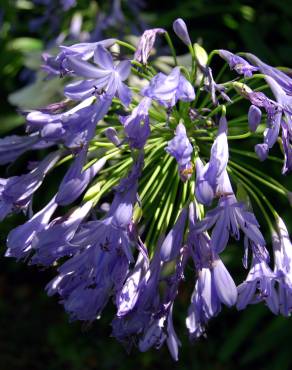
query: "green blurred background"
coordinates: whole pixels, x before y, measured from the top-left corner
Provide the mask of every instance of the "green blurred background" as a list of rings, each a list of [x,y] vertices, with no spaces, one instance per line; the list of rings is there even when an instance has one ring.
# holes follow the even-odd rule
[[[182,343],[179,363],[173,363],[166,348],[140,353],[135,349],[129,354],[111,336],[110,323],[114,307],[106,309],[102,318],[88,328],[80,323],[69,323],[68,318],[55,298],[47,298],[43,288],[54,275],[50,270],[39,272],[36,268],[2,258],[0,273],[0,370],[81,370],[106,369],[133,370],[180,369],[231,370],[235,369],[280,370],[292,369],[291,345],[292,341],[292,320],[273,316],[263,305],[251,306],[243,312],[224,309],[221,314],[210,322],[208,336],[194,343],[188,341],[184,321],[193,283],[191,270],[187,271],[188,282],[182,288],[175,307],[175,324]],[[225,48],[236,51],[251,51],[272,65],[292,67],[292,1],[267,0],[263,1],[183,0],[146,1],[140,16],[142,21],[152,27],[164,27],[170,31],[173,20],[178,17],[184,18],[188,25],[192,40],[200,42],[209,51],[215,48]],[[22,118],[16,117],[15,108],[8,103],[8,95],[34,81],[36,75],[30,70],[39,65],[39,53],[49,42],[51,35],[49,25],[45,24],[37,30],[31,31],[28,26],[31,18],[40,17],[45,9],[41,6],[30,7],[31,1],[10,1],[0,0],[0,77],[1,81],[0,98],[0,136],[11,130],[17,133],[22,132]],[[246,275],[241,266],[241,252],[237,246],[231,246],[226,258],[237,283]],[[87,30],[94,26],[90,11],[102,8],[106,13],[109,9],[108,2],[89,2],[77,1],[78,8],[83,13]],[[23,221],[21,216],[11,217],[0,225],[1,255],[5,250],[5,239],[9,230],[18,222]],[[61,15],[60,31],[68,29],[73,10]],[[291,228],[291,208],[282,200],[281,211]],[[133,16],[124,1],[126,20],[133,21]],[[178,51],[186,52],[178,39],[174,41]],[[117,34],[117,29],[109,30],[110,36]],[[278,166],[274,171],[277,177],[280,170]],[[5,177],[5,171],[2,167],[0,175]],[[24,64],[31,69],[24,69]]]

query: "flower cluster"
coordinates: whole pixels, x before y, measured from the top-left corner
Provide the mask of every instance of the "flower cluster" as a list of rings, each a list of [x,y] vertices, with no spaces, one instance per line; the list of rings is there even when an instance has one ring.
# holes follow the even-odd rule
[[[287,199],[292,197],[287,188],[271,177],[240,160],[242,156],[266,160],[275,143],[280,142],[284,154],[283,175],[292,170],[292,79],[283,72],[264,63],[252,54],[237,55],[225,50],[216,50],[204,59],[201,46],[192,44],[184,21],[180,18],[174,22],[174,31],[189,49],[192,57],[190,68],[178,65],[176,55],[169,73],[157,70],[151,60],[151,52],[157,35],[165,36],[174,52],[170,37],[164,29],[151,29],[144,32],[134,53],[132,45],[112,39],[61,47],[60,54],[47,60],[47,71],[52,75],[67,76],[64,91],[65,100],[35,110],[23,112],[26,119],[26,134],[22,136],[13,135],[0,139],[0,165],[7,165],[23,158],[23,153],[39,151],[43,159],[29,164],[24,174],[12,173],[10,177],[0,179],[0,221],[17,211],[29,215],[28,221],[11,230],[7,238],[6,256],[44,267],[54,266],[57,276],[45,287],[49,295],[57,295],[71,319],[92,322],[100,317],[109,301],[115,302],[116,314],[112,322],[112,335],[129,348],[135,345],[143,352],[152,347],[159,348],[166,343],[173,358],[177,361],[180,342],[174,328],[173,315],[181,284],[185,283],[186,266],[192,265],[193,291],[186,314],[186,326],[193,340],[205,334],[209,320],[219,314],[223,305],[241,310],[251,303],[264,302],[273,313],[289,316],[292,310],[292,247],[287,228],[273,206],[253,180],[260,182]],[[236,284],[225,264],[224,254],[230,240],[243,242],[243,268],[250,269],[244,282]],[[33,199],[45,189],[47,176],[58,166],[65,168],[65,174],[49,204],[36,211]],[[217,54],[240,76],[226,81],[215,82],[211,66],[212,57]],[[265,237],[251,205],[252,198],[270,228],[275,267],[270,264],[269,249]],[[254,153],[234,146],[249,137],[259,138],[263,132],[263,143],[256,144]],[[244,99],[250,102],[250,108],[243,116],[233,117],[230,106]],[[114,44],[124,47],[117,52],[111,49]],[[268,87],[275,98],[263,92]],[[244,190],[245,197],[237,195],[240,188]],[[273,156],[277,163],[282,160]]]

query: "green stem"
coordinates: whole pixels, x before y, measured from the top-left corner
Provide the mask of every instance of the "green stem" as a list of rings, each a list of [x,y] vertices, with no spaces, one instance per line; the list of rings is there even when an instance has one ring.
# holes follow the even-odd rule
[[[167,42],[170,48],[174,61],[175,66],[179,65],[178,64],[177,61],[176,52],[174,46],[170,37],[167,31],[164,35]]]

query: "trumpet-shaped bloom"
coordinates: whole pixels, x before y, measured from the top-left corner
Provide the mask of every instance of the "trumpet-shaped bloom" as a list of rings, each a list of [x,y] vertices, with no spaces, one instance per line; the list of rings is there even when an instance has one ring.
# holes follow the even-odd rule
[[[65,95],[69,98],[75,100],[82,100],[94,95],[101,95],[105,93],[108,97],[112,98],[116,96],[120,99],[123,104],[127,106],[131,101],[131,92],[128,86],[124,82],[129,76],[131,65],[130,61],[126,60],[120,62],[116,65],[114,64],[112,56],[103,46],[97,45],[94,51],[94,62],[99,66],[96,67],[88,62],[72,56],[67,56],[67,63],[69,67],[74,73],[77,76],[86,78],[70,84],[65,87]]]
[[[243,74],[245,78],[246,77],[252,77],[253,72],[257,71],[259,69],[258,68],[248,63],[245,59],[226,50],[220,49],[219,51],[219,55],[229,64],[230,68],[230,69],[234,70],[239,74]]]
[[[40,162],[38,166],[30,172],[26,174],[18,176],[14,176],[7,179],[0,179],[0,220],[3,220],[6,216],[12,212],[23,211],[27,210],[32,200],[33,195],[41,185],[45,176],[55,165],[61,157],[61,151],[57,151],[50,154]]]
[[[151,99],[145,96],[136,108],[135,107],[129,116],[120,116],[120,120],[124,127],[125,134],[128,139],[130,147],[134,149],[139,149],[143,148],[150,134],[150,125],[148,111],[150,107],[151,103]]]
[[[192,168],[191,157],[193,150],[192,146],[187,135],[185,127],[183,123],[179,123],[175,131],[175,135],[172,140],[168,142],[168,145],[165,150],[171,155],[175,158],[178,164],[179,174],[182,180],[182,181],[186,181],[190,177],[192,173]]]
[[[194,89],[190,83],[181,73],[178,67],[175,67],[168,76],[163,73],[159,73],[150,81],[149,85],[142,89],[141,94],[159,102],[163,106],[171,108],[176,104],[178,100],[189,102],[195,99],[195,94]]]

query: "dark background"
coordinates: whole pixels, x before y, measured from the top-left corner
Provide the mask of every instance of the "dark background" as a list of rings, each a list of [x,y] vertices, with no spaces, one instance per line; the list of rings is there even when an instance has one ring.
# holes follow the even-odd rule
[[[177,332],[183,343],[180,353],[180,360],[177,364],[172,361],[166,348],[140,353],[134,349],[129,355],[120,344],[110,337],[111,330],[110,325],[113,308],[107,308],[101,319],[90,327],[85,327],[80,323],[69,323],[67,316],[55,298],[48,298],[44,291],[44,286],[53,276],[53,272],[49,270],[40,272],[35,268],[2,257],[0,273],[0,370],[61,370],[70,369],[74,370],[113,369],[125,370],[188,369],[224,370],[243,369],[285,370],[292,369],[291,345],[292,341],[292,319],[273,316],[264,305],[250,306],[243,312],[224,309],[219,316],[211,321],[208,330],[208,336],[193,344],[188,341],[184,324],[185,315],[193,282],[191,276],[192,271],[187,271],[189,283],[183,286],[175,307],[176,312],[175,321]],[[292,67],[292,1],[242,1],[192,0],[161,1],[147,1],[142,16],[146,23],[152,26],[165,27],[171,32],[171,24],[176,17],[183,17],[188,25],[192,40],[201,42],[207,50],[226,48],[236,51],[251,51],[273,65]],[[1,88],[0,93],[0,113],[5,126],[13,128],[14,109],[7,101],[7,95],[33,80],[33,73],[23,69],[23,51],[9,46],[15,37],[26,36],[41,40],[43,45],[48,42],[48,27],[32,32],[27,28],[31,16],[43,11],[42,7],[37,8],[32,15],[29,11],[17,9],[14,1],[0,1],[0,9],[5,10],[6,26],[8,21],[10,26],[8,33],[2,31],[0,67]],[[228,263],[237,282],[246,275],[240,265],[239,245],[230,247]],[[5,250],[5,239],[8,232],[20,219],[12,216],[0,225],[1,255]],[[281,211],[288,221],[292,209],[284,202]],[[186,52],[182,44],[176,39],[175,44],[179,51]],[[86,3],[82,0],[78,5],[85,10]],[[67,19],[65,14],[62,23],[65,28]],[[1,175],[5,176],[3,168]]]

